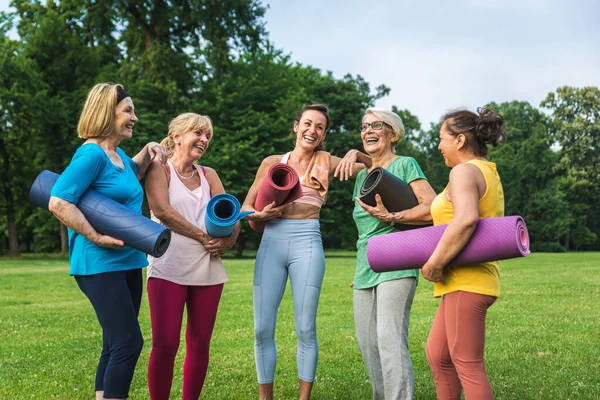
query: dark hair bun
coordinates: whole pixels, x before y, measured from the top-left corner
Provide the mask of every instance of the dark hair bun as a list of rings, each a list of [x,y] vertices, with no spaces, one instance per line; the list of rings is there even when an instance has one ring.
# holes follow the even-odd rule
[[[490,108],[483,108],[479,110],[479,115],[477,119],[475,130],[475,138],[477,142],[483,145],[491,144],[495,147],[505,139],[506,134],[504,124],[504,118],[494,110]]]
[[[453,136],[460,134],[464,134],[467,138],[467,144],[474,152],[477,156],[485,156],[488,151],[488,144],[496,146],[503,141],[505,137],[504,118],[491,108],[485,107],[477,109],[478,113],[466,110],[457,110],[449,112],[442,117],[442,123],[446,123],[446,127],[449,133]]]

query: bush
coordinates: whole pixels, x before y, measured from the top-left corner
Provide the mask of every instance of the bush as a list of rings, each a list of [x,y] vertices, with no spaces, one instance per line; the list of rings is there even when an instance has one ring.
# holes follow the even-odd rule
[[[555,242],[535,242],[531,244],[530,249],[533,252],[542,252],[561,253],[566,251],[564,247],[560,244]]]

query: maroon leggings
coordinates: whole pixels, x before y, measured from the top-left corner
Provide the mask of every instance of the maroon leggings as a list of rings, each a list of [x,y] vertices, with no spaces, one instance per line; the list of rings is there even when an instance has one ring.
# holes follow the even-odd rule
[[[183,393],[183,400],[197,400],[200,395],[208,367],[210,341],[216,318],[218,306],[223,288],[223,284],[208,286],[187,286],[156,278],[149,278],[147,286],[152,328],[152,347],[148,369],[148,383],[151,400],[169,399],[172,383],[175,358],[179,347],[184,308],[187,304],[186,351],[184,366]]]
[[[426,347],[426,355],[433,374],[438,400],[452,400],[461,398],[461,386],[465,393],[465,399],[482,400],[493,399],[492,389],[486,373],[484,359],[485,329],[485,320],[487,309],[495,302],[496,297],[461,291],[457,291],[444,295],[435,316]]]

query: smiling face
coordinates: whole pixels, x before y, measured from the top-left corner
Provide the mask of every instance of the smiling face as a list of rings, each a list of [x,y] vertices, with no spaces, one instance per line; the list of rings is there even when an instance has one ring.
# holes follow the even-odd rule
[[[375,130],[370,126],[365,130],[361,132],[361,137],[364,149],[369,155],[384,155],[389,152],[392,153],[392,142],[395,136],[391,129],[387,124],[383,124],[383,128],[379,130]],[[367,113],[363,118],[362,122],[370,124],[377,121],[381,121],[382,120],[372,113]]]
[[[441,153],[444,159],[446,165],[451,168],[460,162],[459,159],[459,148],[462,134],[455,136],[451,135],[449,130],[447,126],[448,120],[443,123],[441,128],[439,137],[440,141],[438,147],[438,149]]]
[[[134,124],[138,121],[138,119],[134,112],[134,106],[132,101],[129,96],[118,103],[115,110],[115,135],[122,139],[127,139],[132,137],[132,132]]]
[[[202,129],[196,129],[181,133],[176,133],[174,136],[175,143],[179,143],[175,150],[179,156],[188,157],[195,161],[199,160],[209,147],[210,141],[212,138],[212,131],[206,127]]]
[[[312,150],[314,151],[317,147],[325,138],[326,134],[327,120],[324,114],[319,111],[313,110],[306,110],[302,115],[299,122],[294,122],[294,131],[297,135],[296,143],[296,147],[300,147]]]

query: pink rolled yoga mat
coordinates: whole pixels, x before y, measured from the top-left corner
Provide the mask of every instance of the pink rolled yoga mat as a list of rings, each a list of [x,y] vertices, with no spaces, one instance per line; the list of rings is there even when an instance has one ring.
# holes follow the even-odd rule
[[[260,184],[254,207],[256,211],[262,211],[264,207],[275,201],[277,206],[283,205],[294,201],[302,196],[302,190],[299,177],[295,170],[287,164],[281,163],[276,163],[268,171],[265,177]],[[266,222],[261,222],[249,221],[250,226],[255,232],[263,233]]]
[[[474,232],[468,243],[461,251],[448,265],[452,266],[477,264],[482,262],[493,261],[526,256],[530,254],[529,245],[529,237],[525,221],[519,216],[500,217],[480,219]],[[367,246],[367,254],[369,265],[374,272],[381,272],[421,268],[426,263],[433,252],[447,226],[447,224],[375,236],[369,239]]]

